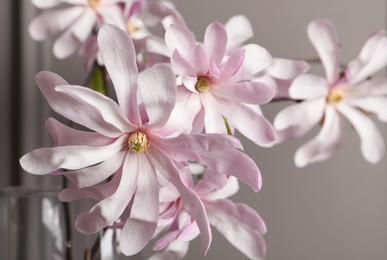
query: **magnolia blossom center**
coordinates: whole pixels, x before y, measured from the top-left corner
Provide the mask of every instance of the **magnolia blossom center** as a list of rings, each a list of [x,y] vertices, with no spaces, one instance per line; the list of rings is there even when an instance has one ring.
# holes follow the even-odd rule
[[[196,85],[195,83],[195,88],[199,93],[203,93],[207,91],[210,87],[210,82],[208,78],[206,77],[200,76],[202,77],[198,77],[197,80]]]
[[[138,25],[134,22],[133,21],[129,21],[127,25],[128,32],[131,34],[135,33],[140,29]]]
[[[130,151],[134,153],[147,152],[148,150],[149,144],[147,138],[147,137],[144,133],[140,132],[135,132],[131,134],[130,135],[128,141],[128,146]]]
[[[330,91],[327,99],[329,104],[336,104],[340,102],[344,99],[344,92],[342,89],[338,88],[335,88]]]
[[[93,9],[97,9],[100,4],[101,4],[102,0],[88,0],[89,4]]]

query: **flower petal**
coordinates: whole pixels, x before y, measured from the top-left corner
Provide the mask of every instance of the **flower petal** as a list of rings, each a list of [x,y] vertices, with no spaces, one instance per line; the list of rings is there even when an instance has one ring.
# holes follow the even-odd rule
[[[241,103],[231,101],[221,100],[220,98],[216,98],[217,102],[223,115],[227,118],[231,125],[237,129],[238,131],[258,145],[262,144],[266,144],[272,142],[275,138],[275,134],[274,130],[272,126],[267,119],[263,117],[260,113]]]
[[[180,260],[184,258],[188,251],[189,246],[189,242],[179,241],[181,240],[176,240],[169,244],[165,251],[158,253],[155,254],[150,257],[149,260]]]
[[[205,113],[204,120],[204,124],[206,133],[210,133],[227,134],[227,129],[222,115],[218,109],[215,99],[211,93],[205,93],[201,95],[200,96],[201,100]]]
[[[355,84],[360,82],[383,68],[387,65],[387,38],[384,31],[380,30],[371,36],[365,44],[360,53],[357,59],[349,63],[346,71],[346,75],[350,83]]]
[[[124,211],[128,205],[137,187],[137,181],[140,165],[137,156],[130,153],[127,153],[125,161],[122,167],[122,172],[120,181],[116,190],[112,195],[96,204],[89,212],[80,213],[77,218],[75,224],[77,230],[84,234],[92,234],[102,230],[104,228],[116,221]]]
[[[136,191],[131,211],[130,216],[126,221],[121,233],[120,244],[120,248],[125,255],[133,255],[141,251],[152,237],[157,227],[159,212],[159,207],[158,184],[155,170],[145,155],[137,155],[139,158],[138,165],[139,163],[138,187]]]
[[[310,40],[314,46],[318,54],[325,69],[327,82],[330,84],[334,84],[339,77],[340,62],[339,57],[339,43],[336,31],[333,24],[329,20],[321,19],[317,19],[308,24],[308,35]]]
[[[327,81],[322,77],[309,74],[305,74],[298,77],[294,80],[289,89],[289,94],[291,98],[296,99],[302,100],[307,99],[313,99],[325,97],[328,95],[328,91],[329,87]]]
[[[330,105],[326,107],[325,112],[324,122],[321,130],[317,136],[313,139],[298,149],[295,155],[295,163],[297,167],[303,167],[311,163],[322,161],[327,159],[341,146],[343,134],[343,129],[342,123],[337,112],[333,106]]]
[[[187,77],[194,77],[198,76],[196,74],[195,68],[190,64],[188,60],[181,55],[178,50],[175,50],[172,54],[171,59],[171,63],[176,74],[180,76]]]
[[[376,114],[379,120],[383,122],[387,122],[387,97],[373,96],[369,96],[371,97],[353,98],[348,98],[344,101],[349,105],[354,106],[362,110],[366,113]]]
[[[208,250],[211,243],[212,236],[211,231],[204,206],[196,192],[184,184],[181,178],[181,174],[174,164],[170,157],[161,150],[154,145],[150,146],[149,153],[149,157],[152,163],[155,167],[157,171],[163,175],[166,179],[174,185],[181,195],[183,202],[185,210],[194,218],[199,228],[201,236],[201,240],[202,250],[206,253]]]
[[[343,114],[350,122],[357,132],[360,138],[361,144],[361,150],[364,157],[367,161],[374,164],[380,161],[383,157],[385,150],[384,141],[382,136],[380,132],[376,126],[369,117],[365,115],[360,111],[349,106],[343,103],[342,103],[336,107],[342,115]]]
[[[175,76],[169,66],[160,64],[145,70],[138,75],[137,83],[140,95],[149,118],[149,126],[155,126],[162,127],[167,121],[175,104],[176,96],[176,83]]]
[[[207,27],[204,38],[204,49],[205,49],[209,59],[214,61],[217,65],[220,65],[225,54],[226,49],[227,45],[227,33],[225,28],[221,23],[217,22],[213,22]]]
[[[122,136],[113,143],[109,145],[100,147],[78,146],[65,146],[49,148],[39,148],[25,155],[20,159],[20,163],[23,169],[32,174],[42,175],[52,173],[60,169],[76,170],[99,163],[111,157],[122,149],[127,141],[127,136]]]
[[[228,58],[225,62],[221,69],[220,80],[225,81],[227,80],[236,74],[242,65],[244,61],[245,57],[245,50],[243,49],[238,49],[231,52]]]
[[[165,41],[168,47],[171,51],[172,52],[176,50],[178,50],[183,56],[188,57],[189,57],[190,52],[195,48],[197,44],[195,39],[191,32],[186,27],[179,25],[175,24],[171,24],[167,29],[165,33]]]
[[[215,95],[227,99],[234,101],[237,101],[249,104],[255,104],[259,105],[268,103],[272,100],[275,94],[275,89],[263,83],[257,82],[240,82],[238,83],[231,83],[227,84],[227,83],[211,86],[210,92]]]
[[[293,79],[298,76],[299,76],[309,70],[310,66],[306,61],[298,60],[283,59],[277,58],[273,58],[271,65],[267,68],[266,73],[278,79],[287,80]]]
[[[251,208],[243,204],[235,204],[229,200],[216,200],[218,201],[208,202],[205,204],[209,214],[210,222],[230,243],[244,254],[251,259],[264,259],[266,252],[266,244],[264,239],[261,234],[266,232],[266,226],[261,217]]]
[[[50,37],[54,36],[63,31],[67,29],[74,21],[78,19],[83,12],[84,11],[83,7],[76,6],[68,8],[59,10],[53,10],[43,14],[34,19],[29,26],[29,33],[34,40],[40,41],[48,39]]]
[[[227,46],[227,50],[231,50],[241,46],[242,44],[253,37],[253,30],[250,22],[245,16],[241,15],[237,15],[232,17],[226,22],[225,26],[227,33],[228,39]]]
[[[209,59],[204,49],[201,45],[197,45],[192,52],[190,59],[192,66],[193,67],[195,71],[195,75],[199,76],[203,76],[207,74],[209,70]]]
[[[132,40],[130,38],[123,30],[111,25],[103,25],[100,30],[98,36],[98,41],[102,58],[105,64],[107,70],[112,80],[120,107],[123,112],[128,118],[130,122],[136,125],[140,125],[142,124],[138,109],[137,94],[137,88],[136,84],[138,72],[136,62],[136,55]]]
[[[324,111],[324,107],[326,106],[326,102],[325,98],[314,100],[307,100],[300,103],[293,104],[285,108],[278,113],[274,120],[274,127],[278,130],[283,130],[290,127],[305,125],[303,124],[315,125],[322,119]]]

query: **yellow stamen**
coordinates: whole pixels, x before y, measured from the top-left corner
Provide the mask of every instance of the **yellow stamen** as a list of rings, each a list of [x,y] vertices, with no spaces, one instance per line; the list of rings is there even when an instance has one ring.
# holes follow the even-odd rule
[[[99,5],[100,5],[102,0],[88,0],[89,4],[93,9],[97,9]]]
[[[139,30],[139,26],[135,25],[137,24],[133,22],[128,22],[127,27],[129,33],[131,34],[135,33]]]
[[[200,76],[202,77],[198,77],[197,80],[195,87],[195,88],[199,93],[203,93],[207,91],[210,87],[210,82],[208,78],[206,77]]]
[[[330,91],[327,99],[328,103],[332,104],[336,104],[340,102],[344,99],[344,91],[342,89],[338,88],[335,88]]]
[[[129,150],[134,153],[147,152],[149,146],[147,138],[145,134],[141,132],[136,132],[134,133],[133,133],[129,136],[128,143]]]

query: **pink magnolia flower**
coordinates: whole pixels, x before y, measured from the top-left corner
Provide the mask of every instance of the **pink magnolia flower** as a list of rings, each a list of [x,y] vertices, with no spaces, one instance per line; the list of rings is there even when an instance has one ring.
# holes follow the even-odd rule
[[[226,54],[228,38],[227,31],[222,24],[215,22],[208,26],[205,35],[203,44],[197,43],[190,31],[184,26],[172,25],[166,30],[165,41],[171,53],[171,62],[175,72],[182,79],[182,85],[178,89],[178,106],[188,113],[187,121],[194,121],[194,132],[201,132],[204,128],[206,133],[227,133],[224,117],[228,118],[229,124],[257,144],[265,144],[274,140],[274,132],[270,124],[262,115],[247,105],[259,105],[269,102],[274,94],[274,90],[263,83],[249,81],[253,76],[267,67],[271,61],[271,56],[265,49],[255,44],[251,44],[233,50]]]
[[[125,28],[124,15],[123,10],[119,3],[126,3],[128,0],[40,0],[33,0],[32,2],[37,8],[46,9],[54,7],[64,2],[72,5],[64,9],[51,10],[42,14],[33,20],[29,27],[29,33],[34,40],[42,41],[56,35],[61,34],[59,38],[55,42],[53,48],[54,55],[58,58],[66,58],[73,54],[89,37],[97,25],[100,26],[104,23],[113,24],[121,28]]]
[[[344,73],[340,75],[339,48],[339,43],[335,29],[330,21],[321,19],[311,22],[308,28],[308,36],[319,55],[326,72],[326,78],[309,74],[302,75],[295,79],[289,90],[290,96],[294,99],[303,101],[282,110],[275,119],[274,125],[283,138],[296,137],[303,135],[319,123],[322,123],[321,132],[316,137],[298,149],[295,156],[295,162],[297,166],[302,167],[310,163],[321,161],[330,157],[341,145],[343,134],[343,123],[340,115],[346,117],[359,135],[361,143],[361,151],[364,157],[368,162],[377,163],[382,157],[384,153],[384,144],[381,134],[370,118],[368,114],[376,114],[381,121],[387,122],[387,98],[383,95],[387,95],[387,81],[383,79],[368,79],[371,75],[385,67],[387,62],[387,39],[383,30],[375,33],[368,39],[357,58],[349,63]]]
[[[139,252],[152,237],[157,228],[159,215],[159,187],[171,183],[180,194],[186,211],[194,217],[202,237],[202,248],[206,253],[212,240],[208,219],[203,204],[195,191],[182,181],[180,162],[189,161],[198,161],[219,175],[233,175],[250,185],[255,191],[261,187],[260,173],[254,162],[246,155],[235,148],[241,149],[240,143],[234,137],[204,135],[192,136],[184,135],[174,138],[166,138],[173,130],[167,122],[175,103],[176,95],[175,75],[167,65],[160,65],[138,73],[136,65],[136,55],[132,41],[125,32],[111,25],[104,25],[100,31],[98,38],[101,55],[114,86],[118,103],[99,93],[83,87],[70,85],[55,73],[43,72],[37,75],[36,82],[53,110],[70,120],[94,131],[88,132],[73,129],[65,126],[53,119],[47,120],[47,126],[57,147],[36,149],[21,158],[20,163],[25,170],[33,174],[54,174],[63,173],[76,186],[62,191],[60,195],[61,200],[69,201],[86,197],[95,199],[99,202],[87,212],[81,214],[77,217],[75,225],[80,232],[87,234],[95,233],[116,222],[122,227],[120,243],[121,249],[126,255],[132,255]],[[112,180],[105,182],[112,175]],[[141,98],[141,106],[137,96]]]
[[[207,172],[199,182],[194,186],[189,173],[185,174],[186,183],[191,187],[193,187],[201,199],[209,217],[210,224],[218,230],[230,243],[244,254],[250,259],[264,259],[266,251],[266,245],[264,240],[262,234],[266,233],[266,225],[260,216],[251,208],[244,204],[237,204],[228,199],[238,191],[239,187],[237,180],[232,177],[228,178],[222,187],[218,188],[219,180],[216,175]],[[198,227],[194,219],[186,212],[182,206],[180,197],[175,200],[168,201],[168,198],[173,197],[166,192],[159,195],[164,197],[164,203],[161,204],[160,217],[163,220],[162,225],[168,227],[168,231],[155,243],[154,250],[164,250],[156,254],[149,259],[182,259],[185,255],[188,249],[188,243],[196,237],[199,233]]]

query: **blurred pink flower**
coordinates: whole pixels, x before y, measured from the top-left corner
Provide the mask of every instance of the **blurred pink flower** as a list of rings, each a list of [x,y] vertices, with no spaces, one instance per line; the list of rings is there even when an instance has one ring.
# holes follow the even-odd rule
[[[302,75],[295,79],[289,90],[290,98],[303,101],[282,110],[275,119],[274,126],[279,132],[280,139],[284,139],[303,135],[319,123],[323,123],[319,135],[298,149],[295,156],[295,162],[298,167],[303,167],[310,163],[321,161],[330,157],[341,145],[343,134],[343,123],[340,115],[346,117],[359,135],[361,143],[361,151],[364,157],[368,162],[377,163],[382,157],[384,153],[384,142],[379,131],[368,115],[375,114],[382,121],[387,123],[387,98],[383,95],[387,95],[387,79],[369,79],[370,76],[385,67],[387,63],[387,39],[384,31],[379,31],[373,34],[365,44],[357,58],[349,63],[343,75],[340,74],[339,43],[335,28],[329,20],[313,20],[309,25],[308,30],[309,38],[319,55],[326,72],[326,78],[309,74]]]
[[[47,9],[55,7],[61,3],[66,3],[72,6],[62,9],[50,10],[35,18],[31,23],[29,27],[29,33],[34,40],[42,41],[56,35],[61,34],[59,38],[55,41],[53,48],[54,55],[58,58],[66,58],[73,54],[89,37],[92,33],[94,29],[105,23],[113,24],[123,29],[125,28],[124,12],[119,3],[125,3],[129,0],[32,0],[33,5],[41,9]]]
[[[266,233],[266,225],[260,216],[251,208],[244,204],[237,204],[226,198],[235,194],[239,190],[238,180],[232,177],[227,178],[221,187],[217,187],[219,183],[219,179],[216,175],[206,172],[200,180],[194,185],[189,173],[185,174],[185,181],[189,186],[194,188],[197,193],[200,197],[207,212],[210,224],[218,230],[230,243],[244,254],[250,259],[264,259],[266,251],[266,244],[262,234]],[[160,211],[160,217],[162,220],[160,229],[167,227],[168,232],[164,232],[162,237],[158,239],[153,250],[164,250],[155,254],[150,259],[156,260],[182,259],[185,255],[188,249],[188,243],[196,237],[199,233],[197,225],[194,219],[184,210],[179,197],[174,200],[170,193],[174,190],[167,192],[163,190],[160,196],[164,199]],[[167,186],[164,189],[171,188]]]
[[[36,149],[21,158],[20,163],[25,170],[33,174],[57,174],[62,172],[76,186],[62,191],[59,198],[68,201],[84,198],[93,198],[99,201],[89,212],[80,214],[76,221],[76,226],[79,231],[86,234],[95,233],[116,222],[123,223],[120,243],[122,252],[129,256],[138,253],[152,237],[157,228],[159,213],[159,186],[170,182],[180,194],[185,209],[195,220],[202,236],[202,246],[205,253],[211,244],[211,235],[207,215],[200,199],[194,190],[186,185],[182,180],[180,162],[191,161],[198,161],[218,175],[233,175],[250,185],[255,191],[261,188],[261,176],[255,163],[246,155],[235,148],[242,148],[238,140],[229,136],[213,135],[181,136],[174,138],[166,138],[175,130],[167,122],[175,103],[176,95],[175,75],[167,65],[160,65],[138,73],[136,65],[136,54],[130,37],[123,31],[111,25],[104,25],[100,31],[98,38],[101,55],[114,86],[118,103],[99,93],[83,87],[70,85],[56,74],[48,72],[40,72],[35,79],[37,83],[52,109],[69,120],[95,131],[87,132],[73,129],[65,126],[53,119],[47,120],[47,127],[53,138],[57,147]],[[112,180],[103,182],[114,174]],[[141,97],[141,105],[137,97]]]
[[[204,128],[206,133],[228,133],[223,116],[227,118],[231,125],[257,144],[265,144],[274,140],[274,132],[271,125],[262,115],[247,105],[258,105],[267,103],[274,97],[274,89],[262,83],[248,81],[257,73],[268,67],[271,61],[271,56],[265,49],[255,44],[250,44],[243,47],[234,49],[227,53],[228,35],[225,27],[216,21],[207,27],[203,44],[197,43],[194,37],[186,27],[178,25],[172,25],[167,29],[165,37],[166,44],[172,53],[171,60],[174,71],[182,79],[182,86],[178,87],[179,106],[188,113],[187,121],[194,122],[194,132],[201,132]]]

